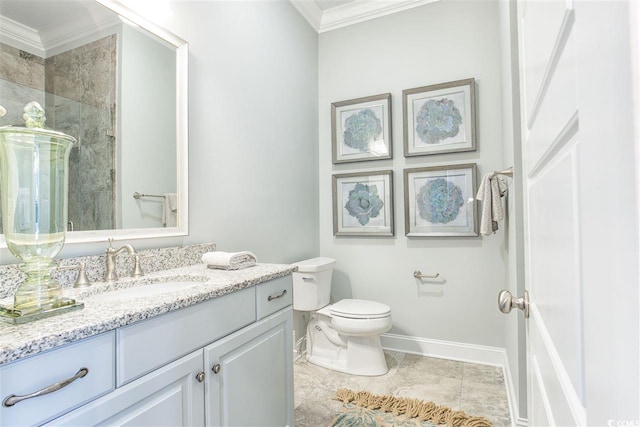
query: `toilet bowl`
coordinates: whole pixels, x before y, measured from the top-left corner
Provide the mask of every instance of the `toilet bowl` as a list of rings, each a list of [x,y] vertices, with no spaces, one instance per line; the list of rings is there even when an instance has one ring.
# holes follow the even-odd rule
[[[336,261],[330,258],[319,257],[296,263],[298,271],[293,273],[293,306],[295,310],[310,312],[306,335],[306,348],[307,360],[312,363],[330,369],[356,375],[372,376],[385,374],[388,370],[380,340],[380,334],[387,332],[392,327],[391,310],[387,305],[378,302],[359,299],[345,299],[329,305],[332,273]]]

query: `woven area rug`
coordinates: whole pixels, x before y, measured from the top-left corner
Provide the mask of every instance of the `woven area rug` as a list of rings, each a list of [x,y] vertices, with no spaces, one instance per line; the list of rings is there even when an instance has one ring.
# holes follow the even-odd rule
[[[455,411],[449,408],[416,399],[390,396],[376,395],[366,391],[360,391],[356,392],[348,389],[339,389],[333,399],[344,402],[340,413],[334,417],[328,427],[393,427],[397,426],[408,427],[432,427],[442,425],[454,427],[489,427],[493,425],[486,418],[470,416],[462,411]]]

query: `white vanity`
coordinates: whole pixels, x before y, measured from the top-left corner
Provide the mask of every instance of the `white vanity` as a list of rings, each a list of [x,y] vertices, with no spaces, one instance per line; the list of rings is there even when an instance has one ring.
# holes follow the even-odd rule
[[[85,302],[84,310],[23,325],[0,325],[0,421],[0,425],[123,425],[226,426],[237,425],[272,426],[293,425],[292,281],[290,275],[294,267],[286,265],[261,264],[245,270],[231,271],[209,270],[203,264],[150,274],[141,280],[120,280],[127,289],[91,289],[80,292],[79,298]],[[21,400],[20,396],[25,396],[72,378],[72,383],[48,394]],[[136,292],[150,290],[159,283],[164,284],[158,292]]]

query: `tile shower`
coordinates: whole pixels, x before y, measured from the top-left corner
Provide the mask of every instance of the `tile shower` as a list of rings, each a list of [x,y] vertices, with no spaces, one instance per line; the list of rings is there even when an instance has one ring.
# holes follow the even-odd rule
[[[43,105],[47,113],[47,127],[61,131],[75,137],[78,141],[70,156],[68,220],[75,231],[111,229],[115,228],[116,154],[115,126],[116,114],[117,35],[111,35],[45,59],[7,45],[0,43],[0,90],[2,105],[9,111],[5,117],[0,118],[0,126],[22,123],[22,108],[28,101],[35,100]]]

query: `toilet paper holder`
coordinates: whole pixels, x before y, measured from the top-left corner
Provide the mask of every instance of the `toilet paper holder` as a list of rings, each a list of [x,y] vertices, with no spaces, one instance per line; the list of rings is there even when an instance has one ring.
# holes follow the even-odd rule
[[[413,274],[414,278],[419,279],[434,279],[439,277],[440,275],[441,274],[437,273],[434,275],[423,275],[420,270],[416,270]]]

